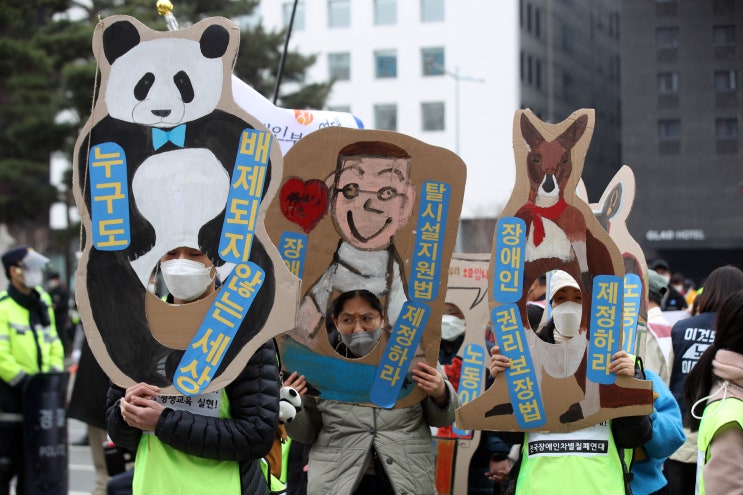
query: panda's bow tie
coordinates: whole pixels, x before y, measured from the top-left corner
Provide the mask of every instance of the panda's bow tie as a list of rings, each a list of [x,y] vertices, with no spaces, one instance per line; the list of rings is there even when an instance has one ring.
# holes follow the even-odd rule
[[[182,124],[168,131],[152,127],[152,138],[154,150],[157,150],[168,142],[171,142],[177,146],[183,147],[185,142],[185,138],[186,124]]]

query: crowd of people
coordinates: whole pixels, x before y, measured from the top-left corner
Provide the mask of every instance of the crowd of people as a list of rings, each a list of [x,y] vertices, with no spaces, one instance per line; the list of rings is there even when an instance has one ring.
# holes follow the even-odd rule
[[[99,482],[94,493],[184,493],[437,494],[434,439],[456,437],[451,428],[460,401],[457,393],[462,362],[460,353],[467,329],[464,312],[454,304],[446,302],[441,323],[441,343],[437,367],[419,361],[410,375],[423,400],[405,408],[389,409],[340,402],[315,396],[300,371],[280,379],[278,351],[271,340],[259,348],[230,385],[212,394],[219,407],[208,411],[194,407],[176,407],[162,397],[158,386],[141,382],[124,389],[110,383],[84,342],[69,407],[70,415],[88,423]],[[656,259],[648,273],[647,322],[644,335],[644,361],[621,350],[612,356],[609,372],[653,381],[654,405],[651,415],[621,417],[568,433],[514,432],[482,432],[468,472],[468,494],[495,494],[570,493],[638,494],[743,493],[739,468],[743,463],[743,271],[731,265],[715,268],[699,286],[670,271],[668,263]],[[51,274],[45,291],[43,274],[49,260],[28,246],[20,246],[3,253],[2,260],[9,285],[0,295],[0,495],[9,493],[14,480],[16,494],[25,493],[22,408],[24,386],[34,374],[63,370],[73,348],[68,313],[69,294],[58,274]],[[382,301],[371,291],[359,289],[341,293],[330,302],[324,321],[333,350],[353,360],[371,353],[389,329]],[[568,273],[557,271],[537,280],[529,291],[528,318],[539,339],[558,346],[578,337],[582,297],[579,285]],[[212,295],[222,283],[210,260],[199,250],[183,247],[168,252],[160,262],[169,304],[186,304]],[[579,442],[602,438],[610,446],[603,456],[567,451],[547,455],[530,446],[543,441]],[[107,437],[118,447],[132,452],[134,468],[109,481],[100,447]],[[496,341],[490,343],[488,386],[511,365]],[[283,444],[283,474],[272,474],[269,459],[282,427],[292,442]],[[298,395],[296,413],[289,420],[280,413],[279,397],[289,388]],[[289,445],[299,453],[289,457]]]

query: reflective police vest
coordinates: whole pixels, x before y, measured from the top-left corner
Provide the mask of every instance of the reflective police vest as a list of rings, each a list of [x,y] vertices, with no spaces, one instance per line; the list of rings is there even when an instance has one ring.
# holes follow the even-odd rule
[[[12,359],[0,359],[0,379],[12,386],[19,384],[25,376],[54,370],[61,371],[64,365],[64,351],[54,325],[54,316],[49,295],[45,292],[37,288],[48,309],[51,324],[45,328],[37,324],[35,328],[31,328],[29,311],[11,298],[7,291],[0,292],[0,355],[12,356]]]
[[[717,431],[724,426],[731,423],[737,423],[738,427],[743,429],[743,401],[733,398],[726,398],[726,399],[714,402],[706,406],[700,425],[698,436],[697,481],[697,494],[702,495],[705,493],[703,473],[704,465],[709,461],[710,453],[710,445]]]

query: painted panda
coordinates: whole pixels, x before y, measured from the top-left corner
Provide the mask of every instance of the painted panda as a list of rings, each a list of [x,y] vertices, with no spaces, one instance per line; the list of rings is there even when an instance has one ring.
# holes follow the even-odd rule
[[[82,133],[76,148],[76,196],[90,213],[91,203],[87,156],[92,146],[112,141],[123,148],[126,158],[131,244],[121,251],[98,251],[87,238],[77,282],[78,294],[85,294],[81,314],[89,314],[94,329],[85,328],[89,340],[100,338],[104,346],[91,346],[108,373],[120,385],[142,381],[168,388],[185,347],[175,348],[156,335],[148,308],[161,302],[146,291],[151,273],[163,254],[179,246],[197,247],[213,261],[224,281],[232,266],[221,261],[218,250],[230,181],[243,129],[256,127],[258,123],[233,103],[231,93],[225,95],[237,47],[237,29],[225,19],[211,18],[174,33],[154,32],[129,16],[118,16],[102,21],[95,33],[94,47],[102,75],[101,92],[88,125],[89,133]],[[249,259],[265,270],[265,280],[214,377],[220,376],[249,341],[266,325],[273,304],[276,287],[273,266],[277,258],[269,254],[257,233]],[[270,161],[262,195],[269,189],[272,167]],[[163,132],[177,130],[180,138],[162,139]]]

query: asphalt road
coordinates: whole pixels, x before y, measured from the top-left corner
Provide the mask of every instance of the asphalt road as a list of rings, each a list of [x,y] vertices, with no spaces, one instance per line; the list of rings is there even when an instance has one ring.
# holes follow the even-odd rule
[[[86,425],[79,421],[69,418],[68,423],[69,451],[69,495],[87,495],[91,493],[95,483],[95,472],[89,447],[85,446],[75,446],[71,443],[81,438],[86,433]]]

